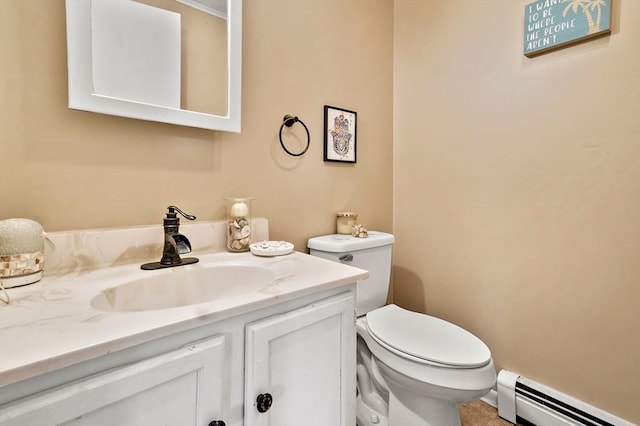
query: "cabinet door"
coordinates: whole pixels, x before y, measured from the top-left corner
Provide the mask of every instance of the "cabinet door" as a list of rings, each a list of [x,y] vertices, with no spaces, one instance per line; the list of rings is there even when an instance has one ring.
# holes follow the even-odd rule
[[[354,320],[355,293],[348,292],[284,314],[275,316],[249,324],[246,328],[245,405],[245,424],[254,426],[355,425],[355,375],[356,336]],[[270,408],[268,402],[270,397],[272,401]]]
[[[220,420],[224,415],[223,399],[224,349],[224,335],[191,345],[186,347],[123,367],[111,370],[8,404],[0,409],[0,426],[24,425],[50,425],[97,426],[182,425],[207,426],[211,420]]]

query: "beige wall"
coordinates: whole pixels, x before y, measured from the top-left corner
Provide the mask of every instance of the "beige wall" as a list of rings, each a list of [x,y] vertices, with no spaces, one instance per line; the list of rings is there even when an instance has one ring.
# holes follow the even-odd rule
[[[640,25],[640,1],[614,0],[611,36],[530,59],[523,56],[522,36],[525,0],[455,1],[395,0],[394,172],[395,300],[402,305],[444,317],[474,332],[490,346],[499,368],[507,368],[575,396],[629,420],[640,424],[640,314]]]
[[[615,0],[612,36],[528,60],[522,54],[523,0],[462,1],[402,0],[391,0],[244,0],[243,133],[228,134],[69,110],[66,106],[67,93],[64,0],[0,0],[0,218],[27,217],[40,221],[48,231],[161,223],[165,206],[175,204],[205,220],[222,219],[225,196],[255,196],[254,213],[270,218],[272,238],[290,240],[302,251],[309,236],[333,231],[335,211],[349,209],[360,212],[360,221],[369,228],[392,231],[392,202],[397,240],[394,257],[395,299],[399,304],[449,319],[480,335],[491,347],[499,368],[508,368],[557,388],[635,422],[640,422],[637,405],[640,350],[638,306],[640,302],[640,56],[640,1]],[[322,116],[324,103],[358,111],[358,162],[355,166],[322,162]],[[286,155],[279,146],[277,131],[285,113],[297,115],[308,124],[313,139],[308,153],[298,160]]]
[[[354,0],[350,1],[246,0],[244,4],[242,133],[236,134],[195,129],[71,110],[67,108],[66,44],[64,0],[0,0],[0,218],[27,217],[40,221],[47,231],[152,224],[161,224],[166,205],[175,204],[203,220],[224,219],[224,196],[254,196],[254,215],[269,217],[272,238],[292,241],[298,250],[306,251],[306,238],[335,231],[335,212],[341,210],[359,211],[361,223],[370,228],[391,231],[392,195],[392,92],[393,4],[389,1]],[[358,161],[355,165],[323,162],[323,107],[326,103],[358,112]],[[312,138],[310,150],[300,158],[289,157],[279,146],[278,131],[285,114],[297,115],[308,125]],[[298,150],[302,146],[299,140],[288,138],[289,150]],[[302,135],[298,124],[296,134]]]

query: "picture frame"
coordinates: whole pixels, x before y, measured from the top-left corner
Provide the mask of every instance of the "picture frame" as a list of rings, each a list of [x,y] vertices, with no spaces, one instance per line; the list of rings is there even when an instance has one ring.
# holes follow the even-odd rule
[[[612,21],[611,6],[612,0],[601,0],[585,3],[593,3],[582,7],[580,1],[568,1],[566,6],[559,7],[555,5],[560,2],[545,0],[537,0],[525,6],[524,27],[524,56],[532,57],[564,47],[610,34]]]
[[[357,163],[357,113],[346,109],[325,105],[324,108],[324,161],[351,163]]]

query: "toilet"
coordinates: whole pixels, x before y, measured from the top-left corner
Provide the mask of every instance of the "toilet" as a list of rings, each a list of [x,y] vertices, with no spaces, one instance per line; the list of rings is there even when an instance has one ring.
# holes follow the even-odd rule
[[[394,236],[388,233],[369,231],[367,239],[340,234],[320,236],[309,239],[307,245],[312,255],[368,270],[371,276],[357,284],[356,304],[357,352],[357,425],[362,426],[460,426],[458,403],[479,398],[486,394],[496,384],[496,372],[489,348],[477,337],[460,327],[438,318],[404,309],[394,304],[386,305],[390,277],[392,248]]]

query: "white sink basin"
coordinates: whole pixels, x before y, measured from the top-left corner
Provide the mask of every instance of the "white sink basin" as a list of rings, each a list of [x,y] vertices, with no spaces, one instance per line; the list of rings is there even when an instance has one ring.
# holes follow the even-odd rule
[[[270,284],[275,279],[275,272],[265,267],[244,265],[219,265],[211,266],[196,265],[192,266],[172,268],[159,271],[149,271],[147,277],[139,278],[117,286],[105,289],[91,300],[91,305],[96,309],[108,311],[142,311],[172,308],[217,300],[234,297],[252,292]]]

